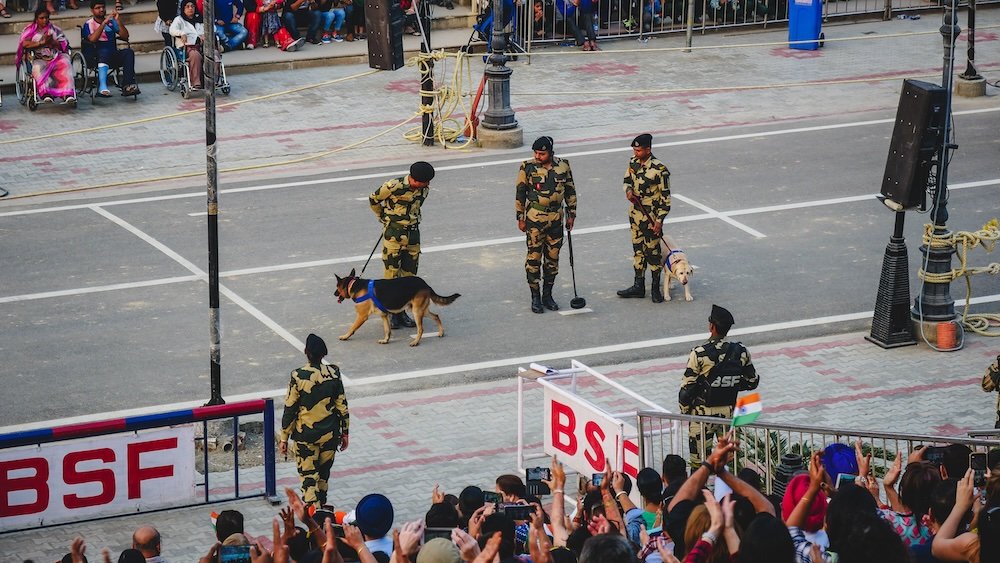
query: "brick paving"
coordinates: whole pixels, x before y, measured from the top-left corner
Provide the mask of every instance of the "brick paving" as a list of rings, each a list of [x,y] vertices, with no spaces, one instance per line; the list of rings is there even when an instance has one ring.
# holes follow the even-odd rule
[[[992,425],[994,398],[979,389],[979,379],[991,359],[998,351],[998,344],[986,338],[971,337],[962,351],[940,354],[923,345],[887,351],[868,343],[860,332],[750,347],[761,378],[760,390],[765,408],[761,421],[848,429],[953,436]],[[331,500],[339,507],[349,508],[367,492],[383,492],[396,506],[396,524],[422,516],[435,483],[453,494],[469,483],[488,487],[501,472],[516,472],[516,380],[507,380],[362,398],[351,401],[352,437],[350,449],[338,457],[332,476]],[[259,498],[1,535],[0,561],[50,561],[61,557],[73,535],[82,534],[94,548],[107,546],[116,552],[128,546],[132,529],[150,521],[162,532],[165,557],[172,561],[194,561],[213,541],[208,512],[232,507],[244,512],[250,533],[267,534],[278,508]],[[686,357],[678,356],[616,365],[591,367],[664,407],[673,408]],[[541,443],[540,391],[532,385],[526,395],[526,450],[539,451]],[[636,402],[585,379],[579,392],[591,402],[619,411],[636,408]],[[298,485],[293,463],[278,460],[278,487]],[[241,473],[241,489],[263,483],[261,468]]]

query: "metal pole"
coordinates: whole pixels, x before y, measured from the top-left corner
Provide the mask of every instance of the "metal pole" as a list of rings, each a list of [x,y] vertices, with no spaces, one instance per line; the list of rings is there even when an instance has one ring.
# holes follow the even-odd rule
[[[691,52],[690,50],[692,46],[693,38],[694,12],[697,0],[688,0],[687,5],[686,30],[686,37],[685,41],[686,49],[682,52]]]
[[[431,32],[429,10],[427,0],[418,0],[416,5],[418,21],[422,37],[421,48],[421,53],[431,53]],[[421,67],[421,106],[426,107],[433,107],[434,101],[433,93],[434,88],[433,77],[433,61],[429,57]],[[431,146],[435,145],[433,117],[433,113],[422,113],[423,146]]]
[[[204,77],[206,96],[205,100],[206,134],[208,252],[209,266],[208,272],[210,320],[210,374],[211,396],[207,405],[225,404],[221,392],[221,330],[219,301],[218,202],[218,169],[216,155],[216,122],[215,93],[218,68],[218,45],[215,34],[215,23],[216,19],[214,1],[209,0],[204,3],[205,19],[208,24],[204,44]],[[206,37],[211,29],[212,38]]]
[[[936,187],[934,191],[930,216],[934,226],[934,235],[942,237],[950,236],[946,223],[948,218],[947,201],[947,179],[950,150],[958,148],[950,143],[954,65],[954,46],[961,29],[957,24],[957,0],[950,0],[944,12],[942,25],[939,29],[943,42],[943,59],[942,86],[945,90],[945,104],[942,130],[937,151],[937,164]],[[954,300],[950,294],[950,282],[925,282],[920,295],[916,300],[911,315],[916,320],[927,322],[951,321],[955,319]],[[925,272],[933,274],[942,274],[952,271],[951,259],[956,250],[951,244],[943,246],[922,245],[920,249],[925,256]]]
[[[488,106],[481,124],[482,128],[500,131],[516,128],[518,124],[510,104],[510,77],[513,71],[505,65],[507,58],[505,51],[507,47],[505,31],[505,0],[493,0],[493,17],[490,64],[485,71],[487,78],[489,97]]]
[[[974,64],[975,58],[975,27],[976,5],[976,0],[968,0],[968,27],[967,40],[968,44],[967,51],[967,66],[965,72],[959,76],[967,80],[977,80],[981,78],[976,69]]]

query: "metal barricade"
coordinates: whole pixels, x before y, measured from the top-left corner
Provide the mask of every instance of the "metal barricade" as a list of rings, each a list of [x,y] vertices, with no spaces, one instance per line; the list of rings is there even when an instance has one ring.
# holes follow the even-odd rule
[[[882,477],[894,461],[898,451],[905,457],[919,445],[962,444],[974,451],[985,451],[1000,447],[1000,439],[933,436],[780,424],[754,423],[736,428],[736,438],[740,443],[733,462],[735,472],[745,467],[752,468],[760,474],[766,493],[772,493],[777,468],[784,454],[797,454],[806,462],[813,451],[820,450],[833,443],[840,443],[853,447],[855,441],[861,439],[863,454],[872,453],[871,467],[876,476]],[[694,437],[710,451],[714,440],[713,427],[721,432],[729,428],[732,419],[716,418],[650,411],[639,411],[637,415],[637,427],[641,439],[639,444],[641,464],[658,469],[665,455],[676,454],[688,461],[690,453],[689,428],[691,423],[701,423],[701,429]]]
[[[274,416],[273,399],[249,401],[0,434],[0,534],[33,528],[112,517],[139,512],[151,512],[260,496],[276,498]],[[260,428],[261,462],[246,468],[240,466],[241,444],[247,435],[240,427],[248,424]],[[210,445],[209,423],[215,420],[228,420],[219,443]],[[210,458],[210,448],[231,455],[231,466],[227,460]],[[253,482],[248,486],[241,470],[250,471]]]

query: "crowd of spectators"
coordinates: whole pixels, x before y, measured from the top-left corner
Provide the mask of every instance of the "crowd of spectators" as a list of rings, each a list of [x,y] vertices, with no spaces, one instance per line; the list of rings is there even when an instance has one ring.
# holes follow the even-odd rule
[[[269,537],[247,535],[241,513],[227,509],[218,515],[215,525],[217,542],[207,547],[199,563],[217,563],[224,550],[243,549],[252,563],[282,562],[509,563],[679,563],[754,563],[870,562],[889,563],[959,561],[990,563],[1000,561],[1000,449],[989,452],[985,473],[972,471],[966,446],[914,449],[904,462],[900,452],[879,480],[872,467],[871,454],[857,444],[849,467],[858,474],[840,477],[844,466],[820,450],[812,453],[800,471],[789,476],[782,495],[764,495],[759,474],[747,467],[734,474],[730,469],[739,444],[730,433],[719,438],[710,456],[690,474],[685,460],[673,454],[664,458],[661,471],[643,468],[634,480],[640,504],[633,504],[631,478],[606,469],[598,485],[581,477],[575,503],[566,499],[566,475],[562,465],[553,458],[550,479],[542,482],[551,502],[542,502],[518,475],[501,475],[495,481],[495,494],[469,485],[456,496],[434,489],[424,518],[394,527],[393,503],[382,494],[368,494],[350,512],[304,504],[293,489],[286,489],[288,504],[274,519]],[[155,528],[145,525],[134,532],[131,547],[120,553],[116,561],[158,563],[171,558]],[[84,539],[76,538],[63,562],[86,562]],[[102,560],[112,562],[112,554],[104,549]]]

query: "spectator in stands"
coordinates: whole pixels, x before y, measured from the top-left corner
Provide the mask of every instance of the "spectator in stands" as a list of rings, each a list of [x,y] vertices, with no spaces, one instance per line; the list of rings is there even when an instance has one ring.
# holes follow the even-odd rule
[[[251,49],[261,45],[262,14],[259,0],[243,0],[245,14],[243,24],[246,29],[248,34],[246,40],[247,48]]]
[[[985,506],[977,496],[973,481],[973,473],[971,468],[955,487],[954,505],[946,520],[940,525],[932,545],[932,556],[942,560],[964,560],[972,563],[1000,561],[1000,478],[990,476],[985,486]],[[970,519],[970,512],[975,523],[968,526],[977,528],[977,531],[964,531]]]
[[[308,36],[311,43],[318,44],[328,44],[332,42],[343,42],[343,38],[340,34],[346,15],[344,7],[346,0],[319,0],[311,14],[311,18]],[[331,28],[335,32],[330,35]],[[322,35],[319,33],[322,26]]]
[[[27,26],[20,36],[15,57],[15,65],[20,67],[26,59],[28,54],[32,54],[31,71],[38,97],[44,101],[53,102],[58,99],[64,102],[75,102],[75,92],[71,59],[68,53],[69,47],[68,41],[60,28],[50,22],[50,15],[46,8],[42,7],[35,11],[33,22]]]
[[[575,39],[577,46],[582,46],[584,51],[600,50],[597,45],[594,16],[595,5],[592,0],[556,0],[556,7],[563,20],[570,30]]]
[[[345,37],[345,41],[362,40],[367,39],[365,27],[366,23],[365,18],[364,0],[351,0],[351,4],[347,10],[347,34]]]
[[[662,463],[662,478],[664,485],[664,489],[662,493],[663,502],[668,503],[674,496],[679,488],[688,477],[687,463],[682,457],[675,454],[668,454],[664,459]]]
[[[404,14],[404,28],[403,32],[406,34],[417,36],[421,34],[416,10],[416,6],[412,0],[400,0],[400,7]]]
[[[244,6],[241,0],[215,0],[215,15],[216,21],[214,22],[215,32],[221,43],[223,52],[235,50],[244,43],[249,34],[247,30],[240,22],[244,12]],[[255,46],[246,44],[247,49],[251,49]]]
[[[630,543],[618,533],[603,533],[592,537],[585,542],[579,559],[579,563],[632,563],[636,560],[635,551]]]
[[[157,18],[154,24],[154,30],[162,35],[165,47],[169,47],[173,45],[173,41],[170,35],[169,29],[172,22],[179,14],[179,9],[178,0],[156,0],[157,12]]]
[[[180,16],[174,19],[170,26],[170,34],[174,37],[176,48],[184,50],[192,90],[200,90],[203,86],[203,68],[202,45],[204,38],[204,29],[202,15],[198,13],[195,0],[183,0]]]
[[[805,504],[805,517],[800,521],[796,521],[796,527],[800,529],[807,541],[812,544],[817,544],[823,548],[829,547],[829,539],[824,530],[825,519],[828,501],[827,496],[822,489],[822,483],[820,483],[821,488],[817,491],[809,492],[811,481],[809,474],[798,474],[787,485],[781,504],[781,511],[787,525],[789,518],[798,506],[803,497],[809,494],[813,497],[812,501]]]
[[[105,97],[111,96],[107,80],[110,68],[123,68],[123,82],[121,95],[126,96],[134,96],[140,94],[135,75],[135,55],[131,48],[117,49],[118,37],[125,41],[129,41],[129,31],[123,22],[119,21],[119,11],[115,10],[107,18],[105,0],[92,0],[90,5],[92,16],[82,25],[82,37],[94,45],[96,59],[98,63],[98,95]]]
[[[258,9],[261,15],[261,35],[260,39],[264,47],[269,47],[272,41],[287,51],[294,51],[298,49],[304,41],[300,37],[297,41],[283,28],[281,16],[281,12],[283,4],[282,0],[259,0]],[[276,35],[280,33],[287,35],[286,45],[282,46],[277,40]]]
[[[12,16],[10,12],[8,10],[4,1],[0,0],[0,17],[7,18],[11,18]]]
[[[314,3],[314,0],[283,0],[282,11],[281,17],[283,26],[294,40],[300,39],[300,35],[298,30],[300,26],[308,26],[310,6]]]
[[[549,39],[550,35],[546,27],[549,18],[546,17],[544,1],[540,0],[535,0],[533,4],[533,14],[532,18],[533,34],[534,39],[539,40]]]
[[[367,495],[359,501],[354,511],[353,524],[358,527],[364,538],[364,543],[373,554],[381,551],[387,555],[391,555],[393,550],[393,538],[389,533],[392,527],[394,516],[393,506],[389,499],[383,495],[375,493]]]
[[[332,7],[332,0],[309,0],[308,25],[306,37],[306,41],[311,44],[318,45],[322,43],[319,31],[324,24],[324,20]]]
[[[244,516],[239,511],[233,510],[223,510],[218,515],[215,522],[215,536],[221,543],[234,534],[244,534]],[[187,0],[193,3],[194,0]]]
[[[161,538],[159,532],[152,526],[147,525],[139,527],[133,534],[132,543],[132,548],[141,552],[147,563],[164,563],[167,561],[161,557]]]
[[[909,456],[908,463],[900,481],[899,494],[894,488],[896,481],[900,476],[901,456],[897,455],[896,460],[883,479],[888,508],[879,510],[881,515],[890,524],[907,547],[929,543],[931,534],[922,518],[928,513],[931,497],[935,488],[941,481],[940,471],[933,465],[922,460],[925,448],[916,450]],[[860,477],[868,478],[869,474],[869,463],[859,465]],[[877,484],[874,489],[870,488],[876,498],[878,493]]]
[[[485,502],[483,490],[476,486],[467,486],[461,492],[459,496],[458,510],[460,517],[458,526],[464,530],[468,531],[469,527],[469,520],[475,512],[484,506]]]
[[[636,484],[644,504],[642,508],[642,516],[646,529],[652,529],[662,501],[662,481],[660,476],[653,468],[644,468],[637,473]]]
[[[53,0],[45,0],[45,7],[48,12],[53,15],[57,13],[60,6],[60,3]],[[66,8],[73,10],[77,10],[79,6],[76,0],[66,0]]]
[[[1000,391],[1000,354],[998,354],[993,363],[988,366],[982,379],[981,386],[984,392],[992,393]],[[996,415],[995,428],[1000,428],[1000,396],[998,396],[996,407]]]

